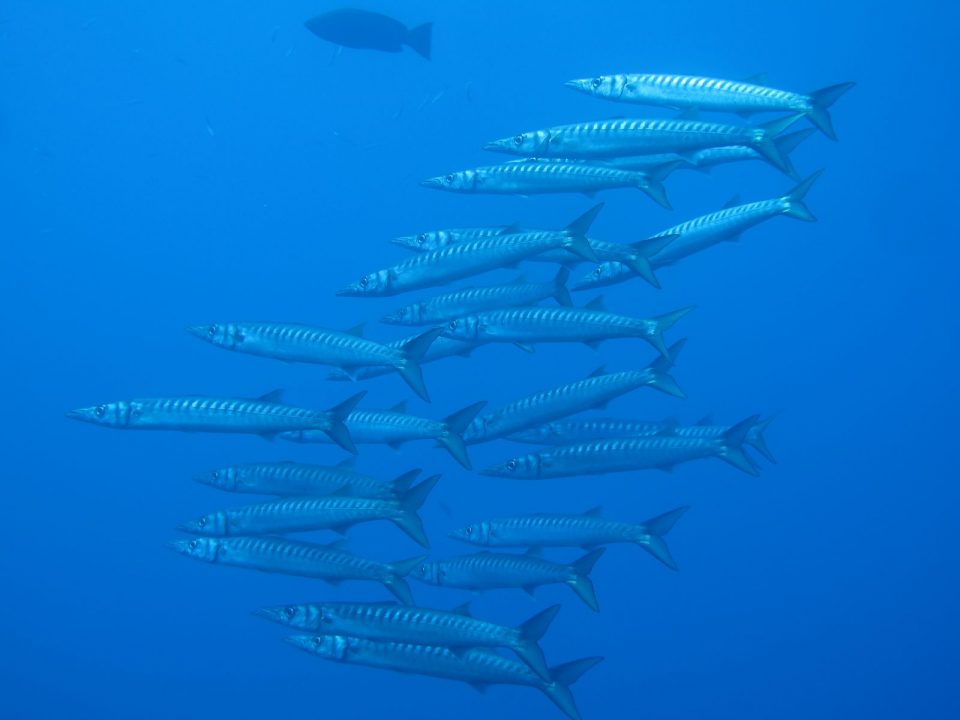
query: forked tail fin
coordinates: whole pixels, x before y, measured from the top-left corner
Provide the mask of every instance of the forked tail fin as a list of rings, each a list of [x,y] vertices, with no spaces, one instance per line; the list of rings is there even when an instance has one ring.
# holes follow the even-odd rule
[[[446,449],[453,456],[455,460],[468,470],[472,468],[466,448],[463,436],[465,430],[476,416],[486,405],[486,401],[479,401],[445,418],[443,422],[446,427],[445,433],[437,439],[438,443]]]
[[[535,672],[544,680],[550,682],[551,676],[543,652],[539,645],[539,642],[560,610],[561,605],[555,605],[532,617],[517,628],[519,637],[517,644],[512,647],[513,651]]]
[[[323,431],[331,440],[352,454],[357,455],[357,450],[345,423],[347,416],[351,413],[362,398],[366,395],[366,391],[361,391],[328,410],[329,422],[329,427]]]
[[[784,202],[784,208],[781,212],[786,216],[809,222],[815,222],[817,219],[808,208],[803,201],[806,195],[819,177],[823,174],[824,170],[819,169],[803,180],[782,198]]]
[[[729,428],[721,437],[721,447],[718,453],[719,457],[733,466],[748,474],[755,476],[759,475],[759,469],[756,464],[744,451],[743,446],[750,431],[758,421],[759,416],[754,415]]]
[[[589,575],[597,561],[605,553],[605,548],[600,548],[588,553],[569,566],[574,576],[568,583],[575,593],[594,611],[600,611],[594,587]]]
[[[405,605],[411,606],[415,605],[410,588],[404,578],[418,566],[427,560],[427,556],[420,556],[392,563],[387,566],[389,570],[387,577],[382,581],[387,588],[392,593]]]
[[[432,22],[428,22],[408,30],[404,43],[427,60],[431,60],[431,48]]]
[[[785,117],[757,126],[762,131],[760,139],[754,141],[753,147],[765,160],[789,176],[794,171],[788,157],[784,156],[776,140],[777,136],[804,116],[802,112]]]
[[[845,82],[817,90],[810,93],[810,97],[812,106],[807,115],[812,124],[832,140],[836,142],[837,138],[828,109],[833,103],[854,86],[856,82]]]
[[[690,506],[683,506],[650,519],[642,523],[643,532],[637,537],[637,543],[668,567],[674,570],[678,569],[667,544],[663,538],[672,529],[675,524],[688,510]]]
[[[549,669],[553,681],[541,688],[544,693],[565,715],[573,720],[582,720],[577,708],[570,688],[582,675],[602,661],[604,657],[590,657],[555,666]]]
[[[417,543],[426,548],[430,547],[421,519],[417,512],[440,479],[441,475],[433,475],[402,494],[399,499],[400,513],[395,517],[391,518],[394,523]]]
[[[434,328],[412,338],[402,345],[403,360],[395,369],[418,396],[426,402],[431,401],[423,379],[420,363],[426,353],[432,344],[443,332],[443,328]]]
[[[666,314],[655,317],[651,319],[653,325],[652,329],[647,329],[644,334],[645,339],[649,342],[666,358],[670,358],[670,353],[665,344],[663,337],[663,333],[670,328],[683,317],[695,309],[695,306],[689,306]]]
[[[686,343],[686,337],[672,344],[667,350],[667,355],[662,354],[646,367],[650,372],[649,386],[660,391],[678,398],[685,399],[686,395],[669,372]]]

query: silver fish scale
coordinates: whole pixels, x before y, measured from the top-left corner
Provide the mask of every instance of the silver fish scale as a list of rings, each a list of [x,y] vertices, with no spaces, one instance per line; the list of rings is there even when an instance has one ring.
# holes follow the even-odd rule
[[[351,554],[319,546],[273,538],[236,537],[218,539],[219,549],[216,561],[242,565],[260,564],[277,561],[308,563],[316,575],[340,576],[346,579],[379,579],[388,574],[387,566]],[[275,565],[275,569],[282,570],[283,566]]]
[[[700,105],[709,106],[723,103],[751,107],[767,107],[773,109],[790,109],[803,110],[808,108],[810,104],[809,98],[800,94],[767,87],[744,81],[736,81],[702,77],[665,74],[622,74],[615,76],[616,86],[623,88],[623,92],[642,96],[642,93],[636,93],[629,85],[648,85],[665,92],[678,91],[673,99],[683,101],[684,105]]]
[[[349,603],[335,606],[333,612],[345,617],[369,622],[373,621],[385,624],[397,624],[407,626],[420,626],[425,625],[483,637],[488,640],[496,638],[506,640],[516,639],[516,630],[496,624],[451,612],[437,611],[419,608],[394,605],[357,605]]]
[[[694,120],[660,119],[618,119],[566,125],[549,129],[551,136],[565,134],[579,134],[594,135],[610,133],[641,132],[678,134],[717,135],[725,135],[753,137],[756,131],[751,128],[743,128],[738,126]]]
[[[512,309],[479,314],[483,322],[490,325],[518,325],[529,324],[537,326],[558,327],[567,327],[574,324],[604,327],[628,328],[635,329],[643,323],[630,317],[604,312],[581,309],[532,307]]]
[[[577,177],[606,179],[633,184],[640,178],[644,177],[643,173],[620,170],[615,168],[598,165],[591,165],[561,160],[555,161],[545,161],[536,160],[510,162],[500,165],[477,168],[477,174],[498,175],[519,175],[554,176],[559,175]]]
[[[388,346],[354,335],[294,324],[255,323],[251,324],[238,324],[239,328],[249,328],[254,333],[263,337],[286,343],[308,346],[322,345],[343,350],[351,350],[359,354],[372,356],[377,355],[399,362],[402,358],[401,354]]]
[[[483,582],[491,580],[489,576],[469,576],[474,571],[497,574],[496,582],[512,581],[522,585],[540,583],[546,580],[561,581],[571,577],[572,573],[567,566],[529,555],[504,555],[489,553],[478,553],[473,555],[444,561],[440,564],[447,572],[444,584]],[[463,573],[460,579],[450,577],[456,571]]]
[[[547,238],[555,238],[559,240],[566,236],[562,231],[543,233],[538,237],[529,236],[523,237],[519,240],[513,234],[484,237],[462,243],[451,244],[437,250],[417,254],[390,269],[397,272],[409,269],[418,269],[422,267],[428,267],[452,258],[457,258],[487,251],[501,251],[506,252],[520,245],[535,245],[543,243]]]

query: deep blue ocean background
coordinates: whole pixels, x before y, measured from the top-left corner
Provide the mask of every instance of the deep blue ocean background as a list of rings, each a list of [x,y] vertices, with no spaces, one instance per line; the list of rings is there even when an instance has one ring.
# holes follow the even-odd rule
[[[476,614],[514,625],[552,602],[564,607],[543,645],[552,663],[599,654],[607,659],[573,688],[584,718],[959,718],[957,383],[956,8],[952,3],[773,2],[376,2],[366,6],[413,24],[434,20],[434,58],[336,50],[304,29],[303,20],[335,6],[321,2],[83,2],[7,0],[0,10],[3,364],[6,390],[0,568],[0,718],[231,718],[392,717],[401,720],[562,717],[537,691],[494,687],[484,698],[465,685],[326,663],[283,644],[286,629],[250,617],[256,607],[323,599],[387,600],[379,585],[325,583],[205,565],[166,550],[179,522],[254,498],[221,494],[191,481],[194,472],[234,463],[285,459],[333,464],[345,456],[332,446],[302,447],[250,437],[121,432],[71,422],[63,411],[110,400],[182,394],[253,396],[281,386],[292,404],[326,408],[362,386],[325,382],[326,368],[283,364],[212,348],[183,332],[188,324],[229,320],[290,320],[344,329],[367,319],[369,337],[392,339],[405,333],[376,319],[409,299],[337,299],[336,287],[407,256],[388,239],[433,228],[510,223],[561,227],[594,202],[576,195],[521,198],[443,194],[417,186],[423,178],[505,159],[480,150],[484,142],[524,130],[582,120],[659,114],[656,109],[606,103],[563,88],[562,81],[603,73],[657,71],[741,78],[765,71],[772,86],[805,91],[851,79],[859,84],[832,109],[840,143],[815,133],[793,155],[801,175],[827,168],[807,198],[818,224],[781,218],[660,273],[662,292],[635,281],[607,289],[610,309],[643,316],[697,304],[668,337],[690,339],[674,374],[690,397],[684,402],[642,390],[613,403],[609,416],[694,421],[708,412],[729,423],[755,413],[778,413],[767,439],[778,460],[755,479],[711,459],[675,470],[524,484],[470,474],[428,443],[362,449],[357,468],[387,480],[414,466],[445,475],[423,512],[437,558],[471,550],[445,536],[468,521],[529,511],[579,511],[602,504],[611,517],[639,521],[685,503],[693,507],[667,538],[681,569],[673,574],[635,546],[612,546],[593,572],[603,612],[594,615],[564,587],[490,593],[473,601]],[[503,345],[424,367],[433,405],[416,400],[396,375],[365,383],[370,408],[410,398],[410,411],[437,418],[482,398],[494,405],[607,368],[633,369],[654,357],[643,342],[616,341],[596,352],[584,346],[544,346],[533,356]],[[670,177],[671,214],[634,190],[609,191],[594,236],[627,243],[719,207],[735,192],[754,200],[783,194],[793,182],[760,162]],[[376,523],[350,532],[353,550],[385,561],[417,555],[420,549],[392,527]],[[511,457],[525,447],[499,442],[471,449],[478,468]],[[470,595],[412,584],[422,604],[452,608]],[[551,267],[531,264],[530,277],[549,277]]]

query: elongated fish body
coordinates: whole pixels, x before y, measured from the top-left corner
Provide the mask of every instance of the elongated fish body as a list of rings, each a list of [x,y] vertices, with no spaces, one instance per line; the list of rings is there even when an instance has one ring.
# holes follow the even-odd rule
[[[521,231],[530,229],[517,226],[495,226],[464,228],[454,228],[422,232],[416,235],[398,237],[392,240],[393,244],[418,252],[426,252],[440,249],[452,244],[505,234],[513,229]]]
[[[610,373],[605,373],[602,368],[587,378],[528,396],[493,411],[478,416],[467,429],[464,439],[469,443],[478,443],[500,438],[547,421],[598,407],[605,407],[608,402],[635,389],[650,387],[678,397],[685,397],[674,380],[667,373],[672,362],[681,351],[683,340],[669,348],[670,362],[660,358],[648,367],[638,370]]]
[[[568,81],[566,85],[582,92],[613,101],[651,105],[680,109],[695,109],[743,114],[777,111],[803,113],[826,134],[832,138],[836,138],[827,108],[855,84],[843,83],[816,91],[808,95],[766,87],[755,83],[694,76],[649,73],[645,74],[618,74]]]
[[[595,345],[605,339],[639,337],[649,342],[664,355],[668,353],[661,334],[693,308],[687,308],[651,319],[641,319],[585,308],[556,308],[534,307],[498,310],[450,321],[443,332],[447,336],[481,343],[505,342],[525,345],[546,342],[580,342]]]
[[[668,435],[608,439],[555,447],[518,457],[484,470],[482,474],[500,477],[522,479],[543,479],[583,475],[592,475],[650,469],[670,470],[678,464],[709,457],[716,457],[751,475],[758,475],[757,465],[743,451],[742,447],[750,430],[759,420],[758,416],[753,416],[729,428],[720,438],[693,438]]]
[[[504,647],[514,649],[542,679],[550,681],[549,672],[537,643],[559,610],[559,606],[554,606],[536,616],[520,627],[513,628],[471,617],[466,606],[453,612],[423,608],[411,608],[385,603],[323,603],[261,609],[257,614],[273,621],[318,635],[340,635],[384,642],[410,643],[458,648],[485,647]]]
[[[422,181],[421,186],[454,192],[467,193],[506,194],[580,193],[591,194],[599,191],[622,188],[638,188],[652,197],[655,201],[669,209],[669,203],[662,185],[658,180],[644,173],[619,169],[601,164],[595,165],[562,159],[530,159],[452,173]]]
[[[484,521],[463,527],[450,535],[456,539],[476,545],[501,548],[520,547],[575,547],[592,548],[603,545],[618,543],[638,544],[671,569],[678,569],[663,538],[689,508],[680,507],[641,523],[627,523],[604,518],[599,507],[577,515],[553,514],[538,514]]]
[[[292,497],[305,496],[325,496],[340,492],[357,497],[388,499],[394,498],[399,490],[405,489],[418,474],[417,470],[406,473],[391,483],[384,482],[341,465],[335,466],[310,465],[290,462],[235,465],[198,474],[194,477],[196,481],[224,491],[247,494],[275,495]]]
[[[556,278],[551,282],[530,283],[519,277],[515,282],[503,285],[474,287],[456,291],[403,307],[381,319],[385,323],[410,325],[441,324],[449,320],[484,311],[513,307],[533,305],[547,298],[555,298],[561,305],[573,305],[565,286],[570,271],[562,267]]]
[[[451,357],[467,357],[477,345],[470,342],[447,338],[440,336],[432,343],[420,361],[420,365]],[[351,374],[341,370],[334,370],[327,376],[327,380],[344,381],[364,380],[389,374],[394,371],[388,368],[378,367],[362,368]],[[420,336],[413,337],[387,343],[393,346],[398,346]]]
[[[677,238],[650,259],[650,266],[656,269],[671,265],[685,258],[725,241],[735,240],[744,232],[772,218],[782,215],[809,222],[816,220],[803,201],[805,196],[823,170],[814,173],[782,197],[731,206],[693,219],[667,229],[657,235],[671,235]],[[576,283],[573,289],[579,290],[593,289],[618,283],[635,276],[634,272],[621,262],[614,260],[600,263],[594,270]]]
[[[382,583],[405,604],[412,604],[412,597],[403,577],[422,562],[422,557],[390,564],[372,561],[332,547],[269,537],[245,537],[217,538],[202,537],[171,542],[170,548],[179,553],[205,562],[257,570],[265,572],[316,578],[334,583],[345,580],[368,580]]]
[[[539,689],[572,720],[581,720],[569,687],[583,674],[603,658],[587,658],[549,669],[552,680],[546,682],[526,665],[485,648],[470,648],[454,650],[444,646],[409,643],[385,642],[341,635],[305,636],[286,638],[289,643],[312,654],[335,662],[379,668],[407,674],[414,674],[461,681],[482,689],[495,684],[530,686]]]

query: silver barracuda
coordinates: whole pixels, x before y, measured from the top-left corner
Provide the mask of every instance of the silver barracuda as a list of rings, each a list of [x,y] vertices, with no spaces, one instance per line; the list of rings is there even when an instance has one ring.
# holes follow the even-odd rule
[[[647,173],[618,169],[601,163],[593,164],[567,159],[547,159],[530,157],[526,159],[451,173],[421,181],[422,186],[451,192],[524,195],[550,193],[582,193],[590,196],[599,191],[622,188],[638,188],[656,202],[667,209],[672,209],[660,176],[656,173]]]
[[[358,410],[349,414],[344,421],[355,442],[359,444],[385,444],[395,449],[407,442],[415,440],[434,440],[451,454],[457,462],[467,469],[472,469],[462,435],[470,423],[487,403],[482,401],[465,408],[441,420],[433,420],[406,414],[406,402],[401,402],[389,410]],[[309,431],[297,431],[279,435],[282,439],[299,443],[326,443],[330,440],[325,434]]]
[[[193,479],[202,484],[229,492],[248,494],[275,495],[289,497],[324,496],[340,493],[356,497],[388,499],[395,498],[407,491],[422,470],[416,469],[406,472],[390,482],[384,482],[354,470],[352,460],[348,460],[335,466],[310,465],[286,461],[271,463],[256,463],[229,466],[196,474]]]
[[[570,720],[580,720],[580,715],[569,687],[591,668],[602,661],[601,657],[587,658],[549,668],[550,681],[546,681],[524,664],[484,648],[453,649],[443,646],[379,641],[342,635],[304,635],[287,638],[287,642],[304,651],[331,661],[466,682],[480,691],[491,685],[517,685],[533,687],[544,693]]]
[[[288,431],[305,430],[319,432],[353,454],[356,450],[344,423],[345,419],[366,393],[362,391],[327,411],[319,411],[294,407],[282,404],[282,392],[278,390],[254,399],[190,396],[120,401],[69,411],[67,417],[102,426],[125,429],[168,430],[196,432],[247,433],[272,438]]]
[[[569,306],[574,305],[565,286],[571,272],[563,266],[551,282],[531,283],[522,275],[513,282],[504,285],[472,287],[438,296],[403,307],[383,317],[381,321],[390,324],[413,325],[435,324],[483,311],[521,306],[534,305],[546,298],[554,298],[560,305]]]
[[[602,309],[602,301],[595,300],[584,308],[544,307],[521,308],[492,311],[450,321],[444,329],[445,336],[480,343],[500,342],[516,344],[527,350],[536,343],[551,342],[579,342],[595,347],[604,340],[635,337],[646,340],[665,356],[669,354],[663,339],[663,333],[694,308],[689,307],[648,319],[643,319],[609,313]]]
[[[669,568],[675,570],[677,566],[664,539],[679,519],[689,508],[684,506],[637,524],[615,521],[603,517],[601,508],[594,508],[582,514],[537,514],[484,521],[467,525],[451,533],[452,538],[475,545],[499,548],[537,547],[581,547],[587,549],[615,543],[631,543],[639,545]]]
[[[683,427],[677,420],[659,421],[625,420],[613,418],[595,418],[558,420],[509,435],[507,439],[517,442],[542,445],[569,445],[600,440],[649,436],[671,435],[679,437],[713,438],[721,436],[731,429],[729,425],[716,425],[708,415],[695,425]],[[763,433],[773,419],[759,419],[749,430],[744,442],[754,448],[770,462],[775,464],[776,460],[768,447]]]
[[[362,337],[362,324],[347,332],[341,332],[298,324],[231,322],[189,327],[188,333],[225,349],[290,362],[312,363],[337,367],[350,375],[360,368],[375,366],[387,367],[397,372],[418,396],[429,403],[429,395],[426,389],[419,364],[440,332],[432,330],[409,340],[399,347],[382,344]]]
[[[596,259],[585,236],[602,207],[602,203],[595,206],[561,230],[518,233],[510,232],[457,244],[434,251],[416,254],[405,262],[363,276],[360,280],[341,289],[337,294],[343,296],[391,296],[407,291],[440,285],[459,279],[510,266],[548,250],[567,248],[588,259]]]
[[[638,155],[669,153],[686,154],[711,147],[744,146],[753,148],[767,161],[782,171],[789,173],[790,168],[773,139],[800,118],[798,114],[753,127],[680,119],[618,119],[579,123],[522,133],[488,143],[484,149],[538,158],[558,158],[595,160]]]
[[[800,183],[788,193],[778,198],[742,204],[738,197],[731,199],[724,208],[716,212],[701,216],[663,231],[678,238],[652,257],[650,263],[654,270],[670,265],[722,242],[736,240],[747,230],[780,215],[808,222],[817,220],[803,201],[807,193],[823,171],[818,170]],[[590,273],[575,283],[572,289],[580,291],[612,285],[636,277],[636,273],[624,264],[614,260],[601,263]]]
[[[468,444],[491,441],[554,419],[565,417],[587,410],[604,407],[612,400],[631,391],[644,387],[650,387],[675,397],[684,398],[685,394],[668,372],[686,340],[681,340],[668,348],[669,358],[661,356],[647,367],[640,370],[608,373],[602,367],[585,379],[533,394],[490,412],[478,416],[465,431],[464,438]]]
[[[726,147],[709,148],[695,152],[689,157],[690,167],[699,171],[709,173],[714,167],[745,161],[763,160],[762,156],[752,148],[744,146],[730,146]],[[789,177],[797,181],[801,179],[794,168],[790,155],[800,143],[816,131],[810,128],[778,136],[773,140],[785,162]]]
[[[441,336],[434,341],[421,360],[421,365],[450,357],[468,357],[477,345],[472,343],[448,338]],[[328,374],[326,379],[336,381],[347,381],[364,380],[389,374],[394,371],[390,368],[378,367],[360,368],[355,373],[349,374],[341,370],[335,370]],[[407,338],[389,343],[388,345],[398,347],[411,338]]]
[[[505,234],[508,230],[526,231],[534,228],[526,228],[519,225],[503,225],[497,226],[466,228],[455,228],[422,232],[415,235],[397,237],[390,241],[394,244],[417,252],[425,252],[435,250],[457,243]]]
[[[756,463],[744,452],[742,447],[750,430],[757,422],[757,415],[731,427],[722,436],[714,438],[686,438],[667,435],[661,436],[601,440],[566,446],[560,446],[514,458],[481,471],[485,475],[517,479],[541,479],[653,469],[670,471],[676,465],[703,458],[716,457],[751,475],[759,475]]]
[[[592,551],[570,564],[555,563],[541,558],[535,549],[523,555],[484,552],[461,556],[441,561],[426,561],[412,571],[410,577],[431,585],[477,591],[514,588],[522,589],[532,595],[538,586],[553,584],[567,584],[593,611],[600,611],[594,588],[589,576],[596,562],[604,552],[604,548]]]
[[[361,498],[347,495],[336,495],[324,497],[294,497],[216,512],[199,518],[195,521],[178,526],[178,530],[195,534],[214,537],[272,535],[329,529],[344,533],[355,524],[381,520],[389,520],[423,547],[430,547],[418,511],[441,476],[436,475],[415,486],[396,499]]]
[[[327,546],[270,537],[242,537],[222,538],[200,537],[187,540],[180,540],[169,543],[169,547],[180,554],[209,563],[258,570],[264,572],[316,578],[335,584],[345,580],[366,580],[380,582],[405,605],[414,605],[413,597],[404,578],[425,560],[422,556],[392,563],[381,563],[354,555],[344,550],[342,541]]]
[[[261,609],[254,614],[278,623],[317,635],[342,635],[370,640],[440,646],[451,648],[502,647],[511,649],[538,675],[547,682],[551,679],[539,642],[560,609],[557,604],[537,614],[518,627],[508,627],[472,617],[468,603],[452,611],[405,607],[390,603],[339,603],[318,603]]]
[[[755,113],[777,111],[800,113],[804,115],[829,138],[837,140],[828,109],[839,98],[854,86],[854,82],[839,83],[807,94],[783,91],[752,82],[681,75],[651,73],[647,74],[617,74],[568,81],[565,85],[579,91],[609,100],[674,108],[726,112],[748,115]]]

